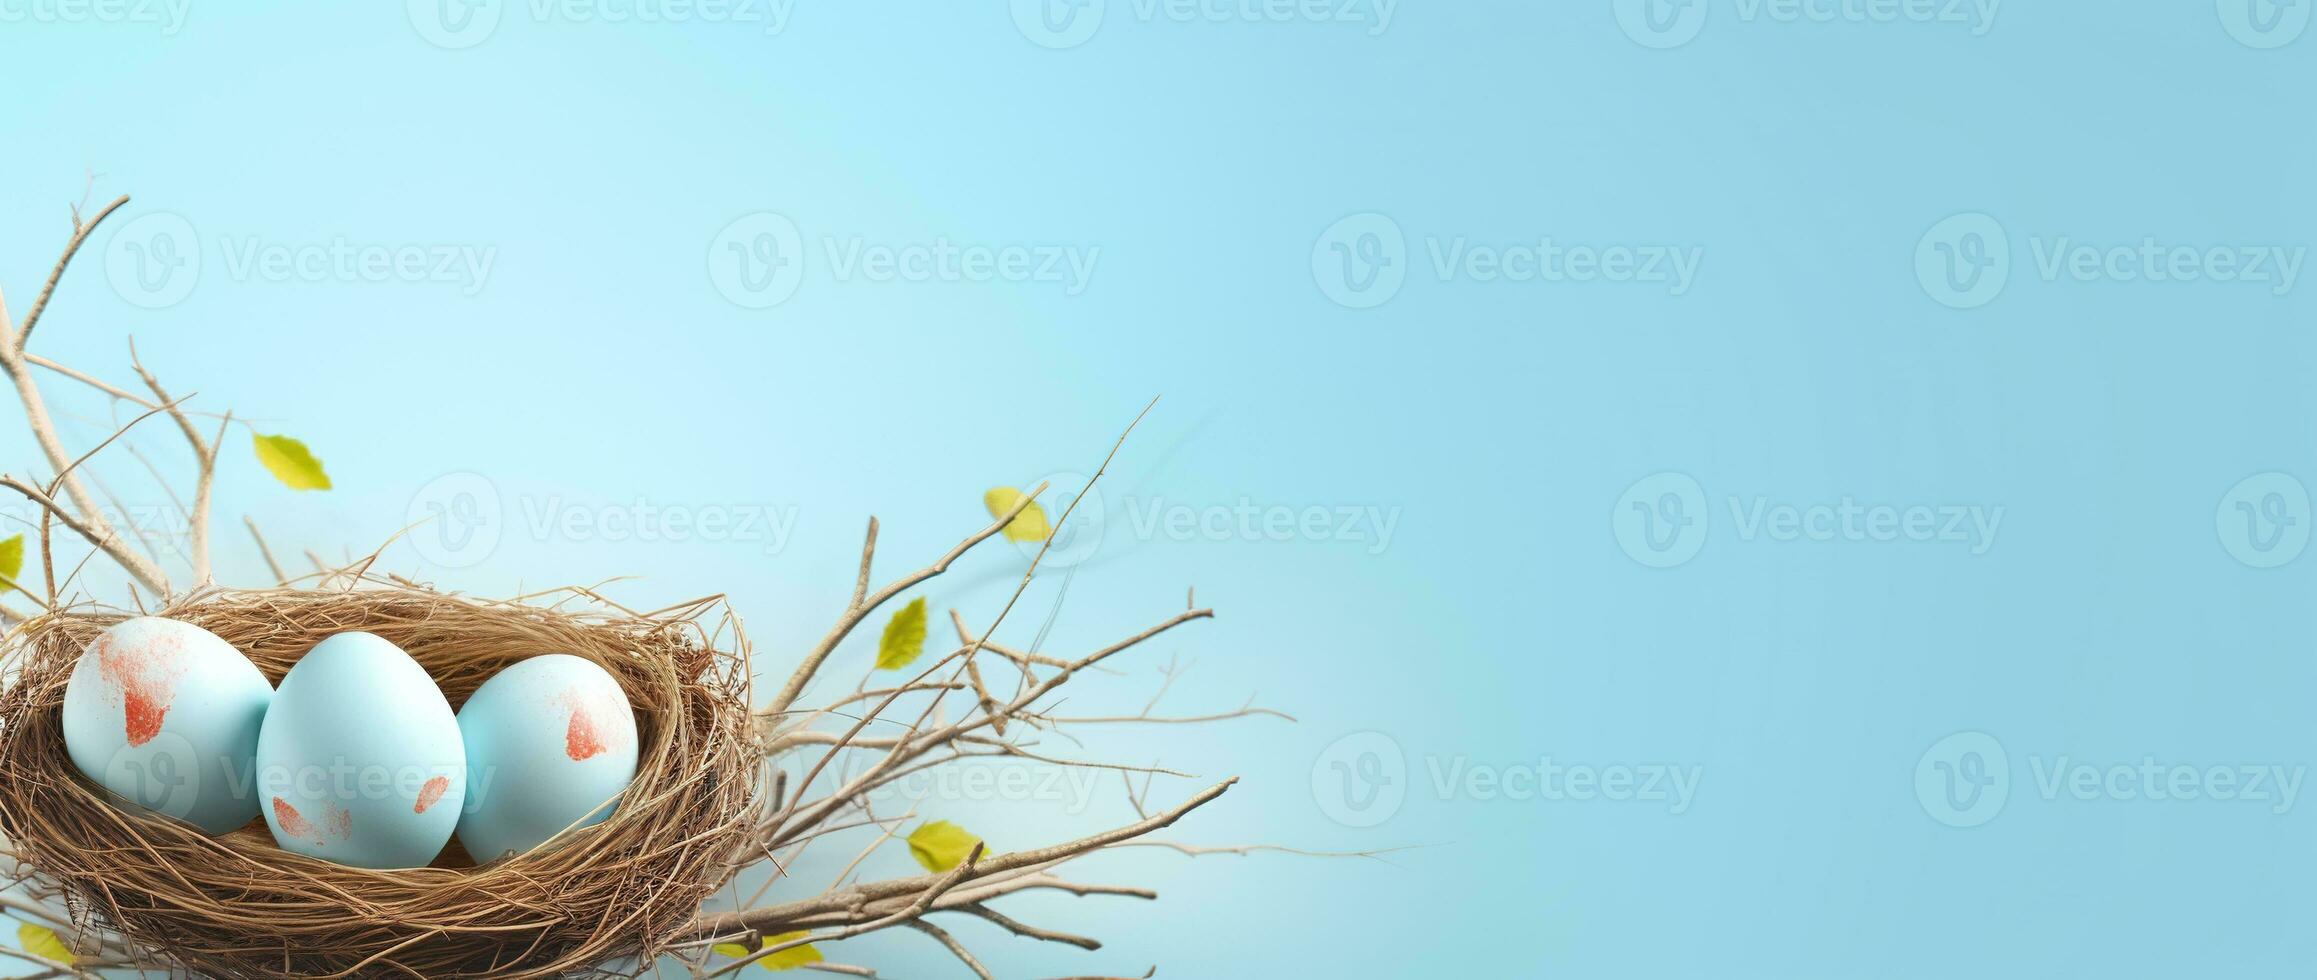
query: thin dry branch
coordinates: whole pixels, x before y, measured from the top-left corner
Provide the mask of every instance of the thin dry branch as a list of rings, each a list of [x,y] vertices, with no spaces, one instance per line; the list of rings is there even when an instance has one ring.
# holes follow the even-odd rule
[[[933,563],[898,579],[868,596],[862,595],[873,557],[876,540],[876,525],[873,518],[862,551],[860,576],[854,600],[828,632],[806,655],[790,678],[759,715],[771,718],[785,713],[838,644],[874,610],[901,592],[943,573],[960,557],[975,546],[1000,532],[1033,501],[1046,487],[1042,482],[1036,490],[1024,497],[990,524],[966,538]]]
[[[208,530],[208,515],[215,468],[224,433],[232,418],[229,411],[220,423],[216,439],[206,440],[177,402],[168,395],[157,378],[140,361],[132,338],[129,345],[131,363],[140,378],[170,415],[191,447],[197,463],[196,482],[189,522],[188,537],[195,589],[211,583]]]
[[[31,373],[25,349],[30,333],[46,310],[59,280],[94,227],[128,201],[125,195],[113,201],[84,223],[75,211],[73,233],[22,325],[9,325],[4,301],[0,301],[0,370],[9,376],[25,409],[30,430],[75,511],[66,522],[123,566],[135,579],[164,596],[170,593],[167,577],[157,565],[119,545],[125,539],[106,518],[96,498],[73,469],[44,400]],[[43,506],[63,520],[67,517],[51,493],[42,494]]]

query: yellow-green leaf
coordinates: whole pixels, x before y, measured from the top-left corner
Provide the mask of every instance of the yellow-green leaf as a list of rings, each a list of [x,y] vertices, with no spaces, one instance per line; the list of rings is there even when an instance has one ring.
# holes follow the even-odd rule
[[[0,594],[12,589],[22,569],[24,548],[23,535],[19,534],[0,542]]]
[[[25,951],[57,964],[70,965],[76,962],[73,954],[52,929],[35,924],[23,923],[18,926],[17,934],[20,946]]]
[[[899,669],[913,662],[922,653],[927,634],[926,599],[920,595],[895,613],[886,625],[880,640],[876,665],[878,669]]]
[[[937,873],[950,871],[964,861],[981,839],[948,821],[934,821],[925,824],[909,835],[907,841],[913,858],[929,871]]]
[[[332,485],[321,464],[301,441],[287,436],[253,434],[253,442],[256,454],[262,464],[279,480],[288,487],[298,490],[329,490]]]
[[[813,945],[808,943],[768,955],[754,962],[769,970],[787,970],[811,963],[822,962],[824,958]],[[714,951],[732,958],[746,957],[753,952],[745,946],[735,943],[715,944]],[[803,938],[808,934],[803,931],[796,931],[766,937],[758,948],[764,948]]]
[[[1042,541],[1050,535],[1050,529],[1045,512],[1039,503],[1032,500],[1002,531],[1009,540],[1020,542],[1029,541]],[[1003,516],[1015,506],[1023,496],[1020,491],[1009,487],[997,487],[986,491],[984,497],[985,506],[993,519]]]

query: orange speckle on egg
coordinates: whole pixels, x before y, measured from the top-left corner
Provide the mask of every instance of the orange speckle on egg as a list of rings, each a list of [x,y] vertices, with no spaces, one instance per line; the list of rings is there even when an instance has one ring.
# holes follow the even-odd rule
[[[433,805],[438,802],[447,791],[449,782],[446,776],[437,775],[431,778],[422,786],[413,809],[413,813],[422,814]]]
[[[330,833],[342,840],[349,838],[351,834],[351,813],[342,807],[332,803],[329,814],[328,823]]]
[[[610,749],[598,735],[595,724],[585,705],[574,701],[566,732],[566,750],[568,757],[575,761],[581,761],[606,752]]]
[[[291,836],[302,839],[316,837],[313,825],[291,805],[281,797],[276,796],[272,800],[272,806],[276,820],[281,829]]]
[[[174,695],[173,666],[182,641],[172,636],[158,637],[141,647],[125,647],[114,642],[113,635],[99,635],[94,645],[101,674],[123,695],[124,733],[130,746],[142,746],[158,734]]]

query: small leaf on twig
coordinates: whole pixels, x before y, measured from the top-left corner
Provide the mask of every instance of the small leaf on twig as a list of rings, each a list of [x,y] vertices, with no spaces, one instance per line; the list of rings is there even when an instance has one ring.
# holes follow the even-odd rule
[[[886,625],[880,640],[876,665],[877,669],[897,669],[907,666],[921,655],[927,635],[926,599],[920,595],[895,613]]]
[[[1002,531],[1009,540],[1020,542],[1042,541],[1050,535],[1050,529],[1045,512],[1039,503],[1032,500]],[[985,506],[993,519],[1003,516],[1019,502],[1023,494],[1011,487],[995,487],[984,493]]]
[[[0,542],[0,594],[15,588],[15,581],[23,568],[24,541],[22,533]]]
[[[963,862],[981,840],[958,826],[946,821],[933,821],[923,825],[908,836],[907,842],[913,858],[930,872],[939,873],[950,871]]]
[[[321,464],[301,441],[287,436],[253,434],[253,442],[256,454],[262,464],[279,480],[288,487],[298,490],[329,490],[332,485]]]
[[[786,970],[812,963],[822,962],[824,958],[814,946],[808,943],[768,955],[754,962],[769,970]],[[739,958],[749,956],[753,951],[738,943],[715,944],[713,950],[728,957]],[[760,949],[802,938],[808,934],[804,931],[793,931],[763,938]]]
[[[73,954],[52,929],[31,923],[23,923],[18,926],[17,935],[21,947],[24,951],[61,965],[72,965],[75,961]]]

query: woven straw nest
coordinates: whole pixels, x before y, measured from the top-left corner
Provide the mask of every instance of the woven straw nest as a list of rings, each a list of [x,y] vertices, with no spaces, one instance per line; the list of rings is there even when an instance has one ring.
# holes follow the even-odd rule
[[[745,639],[721,602],[707,601],[656,614],[572,612],[520,603],[485,602],[396,585],[340,591],[211,591],[155,613],[199,625],[236,646],[275,683],[316,642],[339,631],[369,630],[402,647],[433,676],[454,708],[495,671],[531,655],[563,651],[595,660],[619,680],[636,711],[640,738],[638,775],[607,822],[561,836],[538,849],[478,868],[455,844],[430,867],[376,872],[304,857],[276,847],[261,820],[215,839],[169,819],[126,811],[109,802],[69,761],[59,726],[65,684],[84,647],[123,613],[80,610],[36,616],[10,633],[0,654],[0,828],[27,867],[60,890],[78,925],[113,934],[152,963],[227,977],[352,976],[498,977],[552,975],[617,962],[646,963],[730,874],[732,856],[757,816],[757,748],[751,736]]]

